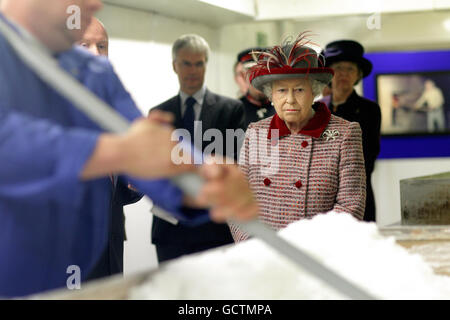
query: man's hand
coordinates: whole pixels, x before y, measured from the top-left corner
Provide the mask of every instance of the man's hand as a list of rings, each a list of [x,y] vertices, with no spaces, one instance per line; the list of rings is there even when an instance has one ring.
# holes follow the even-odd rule
[[[200,171],[206,181],[197,202],[205,204],[208,203],[211,207],[210,213],[212,221],[219,222],[224,222],[230,219],[241,221],[251,220],[257,217],[259,212],[259,208],[245,176],[237,165],[217,164],[204,164]]]
[[[167,113],[156,111],[151,113],[148,118],[141,118],[134,121],[129,130],[121,136],[112,134],[102,134],[99,139],[93,154],[83,170],[81,177],[85,180],[107,175],[111,172],[121,174],[127,174],[134,177],[148,179],[167,177],[176,175],[190,170],[194,170],[194,166],[190,164],[184,164],[176,165],[171,158],[172,149],[176,146],[177,141],[171,141],[171,137],[173,128],[167,124],[173,122],[173,116]]]

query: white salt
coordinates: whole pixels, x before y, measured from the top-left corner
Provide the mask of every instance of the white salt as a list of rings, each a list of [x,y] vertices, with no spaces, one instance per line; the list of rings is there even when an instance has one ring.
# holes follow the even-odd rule
[[[169,263],[159,270],[142,285],[132,290],[130,298],[135,299],[239,299],[245,300],[258,299],[343,299],[347,298],[309,274],[258,239],[252,239],[240,244],[185,257]],[[404,248],[396,244],[393,237],[386,238],[379,234],[375,223],[359,222],[348,214],[339,214],[332,212],[308,220],[301,220],[278,232],[281,236],[308,253],[322,263],[377,298],[386,299],[450,299],[450,277],[436,275],[430,266],[417,254],[411,254]]]

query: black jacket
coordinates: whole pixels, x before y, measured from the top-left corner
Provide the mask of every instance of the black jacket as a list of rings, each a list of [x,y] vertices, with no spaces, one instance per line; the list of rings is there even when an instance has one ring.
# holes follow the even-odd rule
[[[123,264],[124,240],[126,240],[125,229],[125,224],[123,208],[126,205],[134,203],[140,200],[144,195],[129,189],[127,184],[116,177],[115,183],[112,187],[112,194],[110,211],[108,240],[105,250],[94,268],[88,276],[88,280],[91,280],[108,276],[123,272]]]
[[[380,151],[380,137],[381,115],[381,110],[379,105],[372,101],[359,96],[354,90],[345,103],[338,106],[336,112],[333,111],[334,106],[333,106],[331,97],[327,97],[323,100],[328,106],[331,112],[335,115],[343,118],[349,121],[359,123],[362,131],[362,140],[365,163],[367,182],[367,187],[366,208],[364,218],[365,221],[375,221],[375,202],[371,182],[371,175],[374,169],[375,161]]]
[[[195,227],[191,227],[180,224],[175,226],[157,217],[154,217],[152,227],[152,243],[156,245],[160,244],[185,246],[209,244],[213,247],[224,244],[228,244],[233,242],[228,225],[224,224],[218,224],[211,222]],[[226,129],[240,129],[245,130],[245,118],[242,103],[238,100],[232,99],[218,95],[206,90],[199,121],[202,121],[202,134],[207,130],[213,128],[220,130],[224,138],[224,149],[225,145]],[[170,112],[174,114],[175,120],[174,124],[176,128],[183,128],[183,122],[181,114],[180,97],[177,95],[154,108],[161,110]],[[204,150],[207,145],[212,142],[204,141],[202,149]],[[236,158],[238,152],[235,148],[233,156]],[[226,150],[222,150],[223,155]]]
[[[254,105],[246,96],[240,98],[244,106],[245,116],[246,121],[245,125],[246,129],[250,123],[256,122],[274,115],[276,113],[274,108],[269,101],[261,106]]]

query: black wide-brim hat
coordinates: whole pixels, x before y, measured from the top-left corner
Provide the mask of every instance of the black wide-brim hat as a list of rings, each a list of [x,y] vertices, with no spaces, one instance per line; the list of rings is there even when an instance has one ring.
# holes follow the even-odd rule
[[[364,57],[364,49],[361,44],[355,41],[351,40],[339,40],[330,43],[326,45],[325,49],[321,53],[325,60],[325,66],[330,67],[334,63],[342,61],[348,61],[356,63],[362,72],[364,77],[368,76],[371,72],[373,67],[372,63]]]
[[[307,38],[307,33],[301,33],[294,42],[285,41],[281,46],[275,46],[263,52],[252,52],[257,64],[249,70],[250,74],[249,76],[252,86],[261,91],[262,91],[265,84],[278,80],[298,78],[310,78],[326,84],[330,82],[334,74],[333,70],[322,65],[317,53],[313,48],[308,46],[310,42]]]

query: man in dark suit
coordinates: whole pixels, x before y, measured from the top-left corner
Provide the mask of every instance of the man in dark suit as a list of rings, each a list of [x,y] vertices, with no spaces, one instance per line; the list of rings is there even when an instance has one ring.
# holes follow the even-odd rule
[[[143,195],[131,190],[127,182],[123,181],[116,175],[111,175],[111,192],[112,194],[110,208],[109,227],[108,240],[106,248],[94,268],[90,273],[87,280],[92,280],[124,272],[123,271],[124,239],[126,241],[125,226],[125,218],[123,208],[126,205],[132,204],[140,200]],[[85,31],[82,38],[77,44],[83,46],[95,55],[108,57],[109,38],[106,30],[103,24],[96,18],[92,18],[91,22]]]
[[[226,129],[245,130],[245,122],[243,106],[240,101],[224,97],[211,92],[204,86],[204,80],[209,52],[209,46],[203,38],[197,35],[185,35],[176,40],[172,48],[173,68],[179,79],[180,91],[178,95],[155,107],[155,109],[171,112],[175,115],[175,127],[187,129],[193,139],[195,131],[198,137],[203,137],[204,132],[209,129],[216,129],[220,131],[223,138],[222,149],[215,152],[230,156],[230,154],[226,154]],[[158,261],[161,262],[179,257],[183,255],[193,253],[228,244],[233,242],[228,225],[224,224],[218,224],[210,222],[197,227],[192,227],[181,224],[173,225],[154,216],[152,228],[152,242],[156,247]],[[194,213],[198,210],[206,210],[187,204],[182,211]],[[203,150],[211,142],[202,140],[201,146],[196,138],[196,146]],[[234,147],[232,156],[236,159],[238,152],[235,139],[233,139]]]

